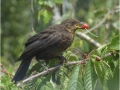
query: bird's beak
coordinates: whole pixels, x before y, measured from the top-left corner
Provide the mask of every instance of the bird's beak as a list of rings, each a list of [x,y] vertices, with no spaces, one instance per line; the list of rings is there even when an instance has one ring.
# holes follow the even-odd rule
[[[85,29],[85,30],[89,28],[88,24],[84,22],[81,22],[75,26],[77,27],[75,28],[80,29]]]
[[[84,23],[85,22],[80,22],[80,29],[83,29],[82,26]]]
[[[75,28],[82,29],[82,24],[83,26],[84,22],[81,22],[77,24],[76,26],[77,27]]]

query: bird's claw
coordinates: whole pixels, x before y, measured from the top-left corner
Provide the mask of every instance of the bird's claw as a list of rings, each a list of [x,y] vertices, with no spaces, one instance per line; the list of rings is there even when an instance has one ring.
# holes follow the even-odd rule
[[[64,62],[65,63],[67,63],[67,61],[65,57],[63,56],[59,56],[56,58],[60,58],[59,59],[63,65]]]

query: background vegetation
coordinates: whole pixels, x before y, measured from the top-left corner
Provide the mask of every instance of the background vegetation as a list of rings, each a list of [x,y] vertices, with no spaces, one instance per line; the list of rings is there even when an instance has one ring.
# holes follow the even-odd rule
[[[64,65],[58,69],[53,72],[30,81],[21,85],[24,90],[118,90],[119,88],[119,50],[120,50],[119,45],[120,44],[119,37],[119,33],[120,29],[119,24],[120,20],[119,16],[120,8],[118,0],[1,0],[1,38],[2,36],[1,45],[1,84],[0,86],[1,90],[20,90],[20,88],[15,85],[11,82],[12,75],[14,75],[20,63],[20,62],[15,63],[22,52],[24,48],[24,44],[29,37],[49,26],[55,24],[57,24],[64,20],[68,18],[75,18],[81,21],[85,22],[89,24],[90,30],[93,33],[98,36],[97,38],[87,33],[85,37],[81,35],[88,32],[82,30],[77,32],[73,43],[70,49],[68,49],[63,55],[70,61],[80,61],[85,53],[90,55],[86,58],[83,59],[87,60],[85,65],[78,64],[70,66],[68,70]],[[28,76],[33,75],[41,71],[43,71],[40,67],[38,68],[35,60],[32,61],[27,77]],[[56,65],[55,59],[47,66],[50,67]],[[89,41],[92,39],[95,41],[95,44]],[[71,48],[77,48],[79,51],[75,50]],[[80,51],[85,52],[81,55]],[[88,37],[91,39],[86,39]],[[93,49],[94,51],[90,53]]]

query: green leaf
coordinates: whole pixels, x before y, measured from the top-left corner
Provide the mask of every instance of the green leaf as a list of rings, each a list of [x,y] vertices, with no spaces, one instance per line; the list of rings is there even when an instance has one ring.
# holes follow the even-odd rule
[[[109,70],[107,70],[103,78],[102,85],[103,90],[108,90],[107,85],[108,78],[109,76],[109,72],[110,74]]]
[[[44,0],[39,0],[39,4],[41,5],[44,4]]]
[[[63,2],[63,0],[54,0],[55,3],[62,4]]]
[[[103,58],[107,51],[107,45],[104,45],[100,47],[97,49],[97,52],[101,58]]]
[[[38,11],[38,21],[39,21],[42,14],[43,14],[43,10],[39,10],[41,11]]]
[[[20,88],[16,86],[12,81],[11,83],[11,79],[9,75],[3,75],[5,76],[1,76],[1,82],[2,82],[0,86],[0,90],[16,90],[20,90]],[[3,89],[1,89],[1,88],[2,88]]]
[[[27,76],[31,76],[29,75],[33,74],[34,71],[39,72],[44,70],[44,68],[39,65],[41,64],[37,63],[33,66],[32,67],[27,73]]]
[[[90,60],[89,60],[85,67],[85,71],[83,75],[84,80],[84,84],[85,90],[94,90],[96,84],[97,78],[97,76],[94,69],[93,64]]]
[[[39,90],[54,90],[54,89],[51,83],[49,82],[48,82]]]
[[[77,55],[76,55],[72,53],[71,53],[69,57],[69,61],[75,61],[79,60]]]
[[[119,90],[119,84],[120,86],[119,81],[119,73],[120,69],[119,68],[119,64],[118,64],[115,69],[113,77],[112,77],[108,80],[107,85],[109,90]]]
[[[114,22],[113,25],[114,27],[119,29],[120,22],[118,21]]]
[[[39,2],[40,6],[44,5],[52,8],[53,6],[54,8],[54,4],[55,4],[53,0],[39,0]]]
[[[38,13],[38,19],[39,21],[42,14],[43,16],[44,25],[45,24],[47,24],[50,20],[52,16],[52,13],[50,11],[46,10],[40,10]]]
[[[68,70],[69,69],[65,68],[64,64],[60,67],[59,72],[60,85],[54,89],[57,90],[55,89],[59,90],[64,90],[67,86],[68,79],[67,76]]]
[[[99,77],[101,81],[103,81],[106,70],[106,68],[104,64],[100,61],[100,62],[95,61],[94,64],[96,72],[96,73]]]
[[[83,90],[82,83],[82,81],[79,76],[80,66],[81,65],[76,65],[71,72],[69,79],[67,90]]]
[[[37,32],[33,31],[31,32],[31,36],[35,35],[36,33]]]
[[[48,0],[47,3],[48,6],[52,8],[54,7],[54,2],[52,0]]]
[[[54,89],[51,82],[50,83],[51,74],[48,75],[42,79],[40,81],[39,78],[37,83],[39,83],[37,90],[54,90]]]
[[[52,16],[51,12],[50,12],[46,10],[43,11],[43,15],[44,19],[43,17],[44,24],[48,23],[50,20]]]
[[[24,88],[24,90],[36,90],[38,85],[37,86],[36,79],[35,79],[33,80],[32,80],[22,85]]]
[[[96,72],[100,79],[102,85],[102,89],[104,90],[108,90],[107,85],[108,78],[110,77],[112,73],[111,72],[110,68],[109,68],[103,64],[105,63],[101,62],[103,61],[97,62],[98,61],[94,62]]]
[[[120,35],[119,35],[115,37],[114,37],[110,43],[108,44],[108,48],[114,50],[120,50],[119,44],[120,46],[120,41],[119,37]]]
[[[60,79],[59,74],[59,70],[58,70],[52,73],[52,83],[59,85],[60,85]]]

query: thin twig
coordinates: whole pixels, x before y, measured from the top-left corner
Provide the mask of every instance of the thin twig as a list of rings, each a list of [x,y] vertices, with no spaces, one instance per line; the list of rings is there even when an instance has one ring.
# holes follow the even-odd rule
[[[111,11],[108,11],[107,13],[101,21],[101,22],[96,25],[90,29],[89,30],[90,32],[98,28],[103,25],[103,24],[107,19],[107,18],[111,13]],[[85,34],[89,33],[87,32],[87,31],[83,33]]]
[[[120,10],[119,9],[117,10],[112,10],[111,12],[109,9],[107,13],[102,20],[99,22],[101,23],[99,23],[90,29],[89,30],[90,32],[102,26],[105,22],[110,14],[112,14],[116,12],[119,12]],[[89,33],[87,32],[87,31],[83,33],[85,34]],[[116,3],[116,2],[115,1],[115,3]]]
[[[14,76],[7,71],[5,70],[0,70],[2,72],[7,75],[8,75],[12,78]]]
[[[0,65],[2,69],[0,71],[3,72],[3,73],[9,75],[12,79],[13,75],[9,73],[5,67],[1,64]]]
[[[113,52],[110,52],[104,55],[106,56],[102,57],[105,58],[109,56],[113,55]]]

